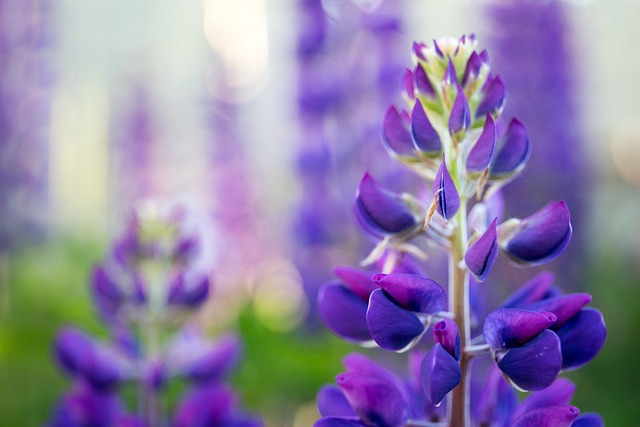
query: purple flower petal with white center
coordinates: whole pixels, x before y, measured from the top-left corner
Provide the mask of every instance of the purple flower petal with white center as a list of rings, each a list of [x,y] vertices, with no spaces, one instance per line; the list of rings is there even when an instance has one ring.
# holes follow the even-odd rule
[[[532,215],[522,220],[511,220],[499,225],[499,236],[500,246],[503,254],[516,264],[528,266],[535,266],[543,264],[552,260],[559,256],[569,243],[572,232],[569,210],[563,201],[551,203]]]
[[[461,343],[459,330],[456,323],[452,320],[446,317],[445,319],[435,324],[433,330],[434,342],[440,344],[447,352],[453,356],[456,361],[460,361],[461,351]]]
[[[545,271],[540,273],[521,286],[506,299],[500,306],[502,308],[519,308],[538,301],[544,298],[548,295],[549,290],[555,281],[555,275]],[[543,310],[547,312],[551,310]]]
[[[485,339],[493,350],[497,350],[513,348],[521,346],[555,323],[557,317],[551,313],[534,311],[519,309],[499,309],[492,312],[486,317],[483,328],[483,332]]]
[[[463,87],[466,87],[470,80],[475,80],[479,74],[482,63],[476,51],[474,51],[469,58],[465,70],[461,83]]]
[[[396,154],[402,156],[412,156],[414,153],[414,147],[410,132],[399,111],[392,105],[387,110],[383,118],[381,129],[381,137],[384,144],[387,149]]]
[[[527,391],[534,391],[541,390],[551,385],[556,378],[562,367],[562,357],[559,338],[555,333],[549,330],[545,330],[523,346],[507,350],[498,362],[498,366],[518,388]]]
[[[443,76],[443,81],[445,84],[450,85],[457,84],[458,82],[456,70],[451,58],[449,56],[448,60],[448,64]]]
[[[571,294],[548,298],[528,305],[523,308],[528,310],[550,312],[554,314],[557,319],[553,326],[554,330],[560,327],[572,318],[586,305],[593,299],[589,293],[573,293]]]
[[[603,427],[605,426],[603,418],[599,414],[595,413],[586,413],[580,415],[571,425],[571,427]]]
[[[183,374],[190,380],[196,382],[216,382],[220,380],[236,366],[239,360],[241,351],[241,342],[235,335],[229,335],[218,339],[215,343],[214,342],[206,352],[190,361],[187,365],[183,367]]]
[[[356,196],[356,202],[355,207],[357,218],[363,227],[374,234],[383,236],[401,234],[414,230],[419,225],[417,219],[407,205],[403,202],[399,196],[387,190],[380,184],[372,178],[369,174],[365,174],[360,182]]]
[[[107,316],[112,316],[117,312],[124,300],[124,295],[122,291],[103,266],[98,266],[93,269],[91,283],[91,289],[94,302],[97,307],[99,312]]]
[[[209,295],[210,285],[209,278],[203,274],[191,281],[182,274],[178,274],[171,283],[167,303],[174,305],[179,305],[188,308],[195,308],[203,304],[207,299]]]
[[[487,115],[483,130],[478,140],[470,151],[467,158],[466,167],[469,172],[476,173],[482,172],[489,167],[495,151],[497,138],[495,122],[491,116]]]
[[[460,383],[462,376],[460,365],[453,356],[437,342],[434,347],[429,351],[423,360],[421,366],[421,375],[423,387],[428,399],[432,404],[437,405],[445,398],[448,393],[452,390]]]
[[[368,303],[355,293],[336,281],[332,281],[323,285],[319,291],[318,298],[318,312],[321,319],[328,329],[334,333],[350,341],[361,342],[372,340],[366,320]]]
[[[538,427],[542,426],[547,427],[571,427],[572,423],[578,416],[580,412],[579,409],[573,406],[566,405],[564,406],[556,406],[537,409],[526,413],[515,419],[511,426],[512,427]]]
[[[582,310],[570,320],[560,328],[555,330],[561,342],[563,363],[561,368],[566,370],[575,369],[585,364],[594,358],[598,354],[606,339],[606,326],[601,312],[592,308],[587,308]]]
[[[414,86],[414,77],[412,71],[406,68],[402,75],[401,82],[402,80],[402,87],[407,96],[411,99],[415,99]]]
[[[350,405],[365,425],[380,427],[399,427],[404,425],[408,418],[408,403],[404,400],[402,392],[392,383],[382,378],[366,373],[348,372],[336,376],[336,382],[343,392]]]
[[[468,102],[463,89],[458,83],[457,85],[457,93],[451,112],[448,124],[448,127],[451,134],[455,134],[463,130],[468,130],[471,123],[471,115]]]
[[[85,362],[90,356],[95,346],[92,339],[85,333],[73,327],[64,327],[58,332],[54,342],[53,348],[55,356],[59,364],[64,370],[73,375],[77,375],[81,370]]]
[[[379,286],[399,304],[403,308],[415,312],[432,315],[444,310],[446,303],[446,293],[438,283],[430,279],[413,274],[392,273],[394,274],[377,274],[373,276],[374,282]]]
[[[420,100],[416,100],[411,115],[411,134],[415,147],[420,151],[426,153],[438,153],[443,149],[439,135],[430,122]]]
[[[371,295],[368,309],[366,313],[366,320],[371,336],[380,347],[387,350],[396,351],[400,351],[406,348],[425,331],[425,327],[418,317],[412,312],[401,307],[387,294],[383,290],[379,289],[374,291]]]
[[[363,423],[360,419],[356,417],[352,418],[332,417],[327,417],[319,420],[314,423],[313,427],[368,427],[368,425]]]
[[[465,262],[470,271],[473,273],[477,281],[481,282],[485,281],[497,258],[498,253],[497,226],[497,218],[495,218],[486,231],[470,246],[465,255]]]
[[[324,385],[317,394],[317,405],[318,411],[322,417],[330,417],[334,416],[341,417],[355,417],[356,415],[346,399],[341,389],[333,385]]]
[[[513,118],[508,127],[504,135],[498,143],[494,157],[490,166],[490,179],[500,179],[505,177],[509,177],[521,171],[524,167],[530,155],[531,147],[531,142],[524,124],[516,118]]]
[[[437,212],[446,220],[448,220],[456,214],[460,206],[460,200],[458,192],[452,179],[448,171],[444,157],[434,179],[433,192],[437,200]]]
[[[509,384],[500,370],[495,365],[491,365],[483,386],[474,409],[474,425],[498,427],[508,427],[514,411],[518,404],[518,398],[515,389]]]
[[[534,392],[527,396],[517,408],[512,417],[514,419],[527,412],[534,410],[551,406],[560,406],[569,405],[570,402],[576,388],[574,383],[567,379],[563,378],[558,378],[552,385],[545,389],[540,391]]]
[[[415,69],[413,74],[415,87],[420,94],[428,96],[434,98],[436,95],[435,91],[423,67],[419,63]]]
[[[371,272],[364,270],[348,266],[339,266],[334,269],[334,274],[343,281],[345,286],[352,291],[366,302],[367,302],[372,291],[378,288],[378,287],[371,278]]]
[[[485,86],[483,97],[475,113],[476,118],[484,116],[482,115],[499,113],[504,107],[506,100],[506,88],[504,83],[500,76],[496,76]]]

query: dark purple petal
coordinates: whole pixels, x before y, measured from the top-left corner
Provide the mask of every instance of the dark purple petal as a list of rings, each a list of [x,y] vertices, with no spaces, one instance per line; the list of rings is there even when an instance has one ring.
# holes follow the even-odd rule
[[[486,49],[480,52],[479,57],[482,63],[488,65],[490,65],[490,59],[487,51]]]
[[[420,100],[416,100],[411,116],[411,133],[414,145],[420,151],[428,153],[440,153],[442,146],[439,135],[430,122]]]
[[[410,311],[404,309],[398,305],[383,290],[377,289],[371,295],[369,305],[366,315],[367,324],[372,337],[380,347],[387,350],[398,351],[403,350],[425,331],[425,327],[416,315]]]
[[[603,427],[605,426],[603,418],[599,414],[595,413],[586,413],[579,416],[571,425],[571,427]]]
[[[392,383],[383,378],[364,373],[348,372],[336,376],[336,382],[342,390],[351,407],[366,425],[395,427],[403,426],[408,418],[408,404],[404,399],[400,390]]]
[[[433,44],[436,54],[442,58],[444,58],[444,54],[437,43],[436,40],[433,40]]]
[[[490,313],[486,317],[483,328],[483,332],[485,339],[493,350],[507,349],[521,346],[555,323],[557,317],[551,313],[534,311],[519,309],[499,309]]]
[[[510,123],[503,137],[496,147],[496,152],[491,164],[489,177],[497,179],[515,174],[523,169],[530,155],[531,147],[531,142],[525,127],[520,120],[514,118]]]
[[[553,326],[555,330],[564,324],[573,317],[586,305],[593,299],[589,293],[573,293],[571,294],[544,299],[535,303],[524,306],[528,310],[551,312],[557,317],[557,319]]]
[[[59,364],[64,370],[73,375],[78,374],[82,367],[93,351],[95,345],[90,337],[83,332],[73,327],[64,327],[58,332],[54,342],[53,348],[55,356]]]
[[[229,387],[211,384],[206,386],[196,388],[185,394],[177,408],[172,426],[177,427],[207,426],[224,425],[231,415],[236,403],[236,397]]]
[[[551,385],[556,378],[562,366],[562,357],[559,338],[555,333],[549,330],[545,330],[536,337],[523,346],[508,350],[498,362],[498,366],[516,386],[523,390],[532,391],[541,390]]]
[[[554,259],[559,256],[569,243],[572,232],[569,211],[564,201],[551,203],[532,215],[520,221],[512,222],[508,221],[502,224],[499,231],[501,248],[503,252],[509,259],[517,264],[531,266],[541,265]]]
[[[144,372],[142,380],[147,388],[156,392],[160,391],[166,385],[167,379],[167,371],[166,367],[163,363],[159,362],[151,362],[147,367]]]
[[[351,417],[356,415],[346,399],[341,389],[333,385],[325,385],[319,390],[317,397],[317,407],[320,415],[324,417],[335,416],[342,417],[340,416]]]
[[[108,316],[115,314],[124,300],[124,295],[117,283],[112,279],[103,266],[98,266],[93,269],[92,276],[92,286],[91,288],[94,301],[99,311],[100,312]]]
[[[467,63],[463,77],[461,82],[462,86],[466,87],[468,82],[472,79],[476,79],[479,73],[482,63],[477,53],[474,51],[471,55]]]
[[[474,275],[478,282],[483,282],[487,277],[497,258],[498,252],[497,229],[497,217],[489,226],[487,230],[470,246],[465,255],[465,262],[469,269]]]
[[[555,275],[546,271],[540,273],[521,286],[499,306],[502,308],[520,308],[537,301],[546,297],[550,288],[555,281]],[[547,312],[552,310],[543,310]]]
[[[424,55],[423,50],[426,46],[423,43],[414,41],[412,47],[412,49],[417,58],[426,61],[426,57]]]
[[[570,427],[575,419],[577,418],[580,412],[579,409],[573,406],[565,405],[567,406],[557,406],[542,408],[528,412],[515,419],[511,427],[538,427],[542,426],[547,427]]]
[[[444,156],[442,161],[434,179],[433,192],[437,199],[437,211],[444,219],[448,220],[456,214],[460,206],[460,200],[458,192],[445,164]]]
[[[347,266],[339,266],[334,269],[334,274],[343,281],[346,287],[352,291],[366,302],[368,302],[370,294],[379,287],[372,281],[371,272]]]
[[[447,352],[453,356],[455,360],[459,361],[461,354],[461,343],[459,330],[456,323],[452,320],[446,317],[445,319],[435,324],[433,330],[434,342],[439,343]]]
[[[582,310],[556,332],[561,341],[563,362],[562,369],[575,369],[585,364],[591,360],[597,355],[604,344],[606,337],[606,326],[601,312],[592,308],[587,308]]]
[[[444,310],[446,303],[446,293],[436,281],[413,274],[394,273],[389,275],[381,274],[377,274],[373,276],[373,280],[403,308],[412,311],[432,315]]]
[[[470,151],[467,158],[466,167],[469,172],[483,172],[490,164],[494,154],[497,140],[495,123],[493,119],[490,115],[487,115],[483,130],[478,140]]]
[[[448,60],[448,64],[443,76],[443,81],[445,84],[450,85],[457,84],[458,82],[456,70],[451,58],[449,56]]]
[[[230,335],[221,338],[216,341],[207,352],[191,361],[183,369],[184,376],[192,381],[199,382],[215,382],[220,380],[236,366],[239,360],[241,352],[241,342],[235,335]]]
[[[313,427],[367,427],[367,425],[360,421],[360,419],[356,417],[351,418],[337,417],[329,417],[320,419],[314,423]]]
[[[371,341],[371,335],[366,321],[367,307],[367,302],[350,290],[335,281],[327,283],[321,287],[318,296],[318,312],[321,319],[328,329],[334,333],[350,341],[362,342]]]
[[[419,63],[415,69],[413,74],[415,87],[421,95],[422,94],[432,97],[435,97],[436,93],[423,67]]]
[[[460,383],[462,376],[460,365],[453,356],[437,342],[434,347],[429,351],[423,360],[421,366],[421,375],[423,387],[428,399],[432,404],[437,405],[445,398],[448,393],[452,390]]]
[[[498,427],[508,427],[514,411],[518,403],[518,399],[516,391],[506,380],[501,372],[495,365],[491,365],[474,410],[475,425]]]
[[[386,235],[403,233],[414,229],[418,225],[418,221],[405,203],[401,200],[399,196],[387,190],[383,187],[368,174],[366,173],[360,182],[356,196],[356,214],[362,226],[374,233]]]
[[[381,138],[386,148],[395,153],[402,156],[412,156],[414,153],[414,148],[410,132],[398,110],[392,105],[387,110],[383,118],[381,129]]]
[[[178,305],[189,308],[195,308],[203,304],[209,296],[210,284],[208,276],[203,275],[193,280],[189,280],[182,274],[178,274],[171,283],[167,303],[174,305]]]
[[[110,352],[96,346],[93,350],[88,358],[84,362],[82,368],[82,375],[95,390],[104,391],[111,391],[124,379],[124,375],[117,360],[113,356]]]
[[[458,84],[456,97],[452,108],[449,120],[448,127],[451,134],[455,134],[463,130],[468,130],[471,123],[471,115],[468,102],[465,95],[462,87]]]
[[[514,413],[512,418],[514,419],[527,412],[538,409],[551,406],[560,406],[569,405],[576,387],[570,380],[563,378],[558,378],[552,385],[545,389],[540,391],[534,392],[527,396]]]
[[[475,117],[481,117],[487,114],[493,114],[500,111],[503,108],[506,101],[506,88],[504,83],[500,76],[497,76],[489,82],[485,87],[483,97],[475,113]]]
[[[410,69],[405,69],[402,75],[401,82],[402,80],[402,87],[404,91],[410,99],[415,99],[413,76],[413,74]]]

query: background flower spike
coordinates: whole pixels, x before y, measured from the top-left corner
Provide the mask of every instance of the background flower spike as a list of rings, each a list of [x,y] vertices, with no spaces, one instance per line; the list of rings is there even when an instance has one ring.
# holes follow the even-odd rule
[[[547,205],[537,212],[522,220],[509,220],[502,224],[498,228],[500,247],[503,254],[510,260],[519,265],[528,266],[537,266],[549,262],[561,254],[570,241],[572,230],[569,211],[564,201],[560,201]]]
[[[481,282],[485,281],[497,258],[498,253],[497,228],[497,218],[495,218],[484,233],[470,246],[465,255],[465,262],[470,271],[473,273],[477,281]]]
[[[445,220],[449,220],[458,212],[460,205],[460,198],[457,190],[447,168],[445,160],[443,155],[443,159],[437,172],[434,180],[433,191],[437,203],[436,210]]]

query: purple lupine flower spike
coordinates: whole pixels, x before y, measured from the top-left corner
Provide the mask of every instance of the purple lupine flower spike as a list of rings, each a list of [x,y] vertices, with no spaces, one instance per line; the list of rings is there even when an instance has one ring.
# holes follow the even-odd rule
[[[442,146],[439,135],[430,122],[420,100],[416,100],[411,116],[411,134],[414,146],[420,151],[427,154],[436,155],[440,153],[442,149]]]
[[[494,155],[497,140],[495,123],[492,117],[488,113],[483,130],[483,131],[471,150],[467,158],[466,167],[469,172],[476,173],[482,172],[488,168]]]
[[[183,274],[178,274],[171,283],[167,303],[173,305],[178,305],[193,309],[203,304],[207,299],[209,295],[211,285],[208,277],[204,275],[197,277],[187,277]]]
[[[551,203],[532,215],[522,220],[513,219],[500,225],[498,229],[501,252],[510,260],[519,265],[537,266],[550,261],[559,256],[569,243],[572,233],[570,214],[564,200],[556,203]]]
[[[477,281],[481,282],[485,281],[491,269],[497,258],[498,252],[497,229],[497,218],[495,218],[484,233],[470,246],[465,255],[465,262],[469,269],[474,275]]]
[[[437,200],[437,212],[446,220],[453,218],[458,211],[460,204],[460,198],[454,182],[450,175],[443,156],[443,160],[434,179],[433,192]]]

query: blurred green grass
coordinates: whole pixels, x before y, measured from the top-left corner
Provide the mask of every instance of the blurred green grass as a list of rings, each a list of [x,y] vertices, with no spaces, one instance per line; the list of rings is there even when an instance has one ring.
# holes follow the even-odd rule
[[[59,396],[68,388],[69,382],[57,369],[51,357],[51,342],[58,328],[65,324],[75,324],[99,336],[106,335],[90,304],[87,282],[92,265],[103,256],[106,244],[98,241],[63,240],[21,250],[5,260],[6,271],[0,305],[0,426],[40,426],[46,421]],[[325,332],[296,331],[288,333],[274,332],[258,321],[249,306],[240,316],[235,328],[242,334],[245,345],[245,357],[232,381],[250,411],[262,414],[272,427],[290,426],[298,407],[313,400],[318,389],[323,383],[330,382],[341,369],[341,357],[357,348],[345,343]],[[630,263],[611,252],[608,256],[600,254],[596,261],[587,265],[589,282],[579,287],[594,294],[593,306],[600,308],[604,313],[608,328],[607,342],[601,354],[587,366],[567,375],[579,384],[573,403],[584,411],[599,411],[611,426],[636,425],[637,404],[640,400],[640,370],[636,362],[639,350],[640,322],[638,277]],[[169,391],[173,399],[184,387],[178,384]]]

